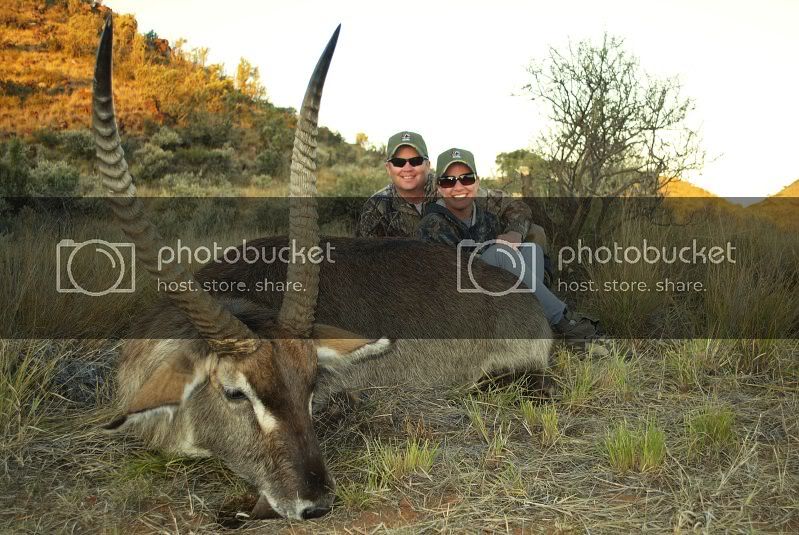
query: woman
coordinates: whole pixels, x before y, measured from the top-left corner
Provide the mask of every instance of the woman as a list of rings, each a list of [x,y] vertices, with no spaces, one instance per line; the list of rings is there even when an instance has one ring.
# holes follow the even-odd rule
[[[440,199],[428,205],[418,228],[417,237],[422,240],[456,246],[465,240],[474,241],[474,246],[466,248],[467,252],[479,254],[482,261],[509,271],[520,277],[523,283],[535,293],[555,333],[571,341],[594,339],[598,337],[597,323],[584,316],[571,314],[564,303],[553,294],[543,283],[543,252],[538,245],[531,243],[520,243],[520,239],[499,233],[499,223],[496,216],[482,209],[475,200],[479,193],[479,183],[473,154],[465,149],[451,148],[441,153],[437,160],[437,186]],[[522,247],[533,254],[520,254],[516,251]],[[494,240],[498,241],[485,247],[480,244]]]

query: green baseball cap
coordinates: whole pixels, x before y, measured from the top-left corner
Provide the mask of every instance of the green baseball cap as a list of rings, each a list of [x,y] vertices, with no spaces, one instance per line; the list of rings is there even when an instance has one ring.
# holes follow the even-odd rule
[[[453,147],[442,152],[437,159],[436,170],[436,174],[438,177],[442,176],[449,166],[454,163],[462,163],[466,165],[477,175],[477,172],[474,157],[470,151]]]
[[[387,160],[393,157],[398,148],[404,145],[407,145],[413,148],[422,156],[429,159],[427,148],[423,137],[418,133],[407,131],[403,131],[395,134],[390,137],[387,144]]]

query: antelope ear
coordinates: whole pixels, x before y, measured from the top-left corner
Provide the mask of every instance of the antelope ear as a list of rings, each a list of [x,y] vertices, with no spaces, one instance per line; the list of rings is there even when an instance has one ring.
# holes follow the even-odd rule
[[[206,378],[206,374],[196,373],[187,357],[182,356],[165,363],[156,369],[140,388],[133,398],[124,414],[102,426],[105,430],[118,430],[132,424],[152,418],[166,417],[171,418],[181,403],[189,397],[196,387],[202,384]]]
[[[374,340],[365,339],[349,331],[324,324],[315,324],[313,330],[313,336],[317,352],[319,366],[332,369],[356,363],[361,360],[380,355],[393,346],[393,341],[387,338],[373,339]]]

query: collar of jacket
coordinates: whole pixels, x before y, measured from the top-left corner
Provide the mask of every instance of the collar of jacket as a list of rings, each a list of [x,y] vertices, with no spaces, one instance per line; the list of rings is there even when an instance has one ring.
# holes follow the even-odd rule
[[[482,216],[483,209],[479,206],[477,202],[474,202],[470,225],[468,224],[456,216],[442,203],[435,201],[426,205],[423,215],[427,215],[429,213],[437,213],[442,215],[449,221],[467,231],[475,226]]]

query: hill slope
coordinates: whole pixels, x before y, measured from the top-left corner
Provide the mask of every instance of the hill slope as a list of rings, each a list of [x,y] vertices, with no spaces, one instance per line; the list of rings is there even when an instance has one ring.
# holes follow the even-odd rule
[[[207,64],[207,49],[184,50],[180,40],[172,46],[152,32],[142,36],[132,15],[114,15],[114,89],[117,118],[127,153],[141,186],[161,189],[179,182],[187,187],[180,189],[184,194],[206,192],[209,185],[229,184],[284,195],[296,120],[296,110],[276,107],[266,100],[257,69],[242,58],[235,80],[225,75],[221,65]],[[29,168],[41,160],[64,160],[83,175],[91,174],[93,151],[89,129],[93,67],[100,28],[111,10],[82,0],[10,0],[0,5],[0,140],[19,139],[26,144],[16,152],[28,158]],[[345,142],[340,135],[321,126],[319,133],[320,190],[351,195],[369,194],[385,184],[381,153],[373,149]],[[0,159],[18,159],[0,145]]]

